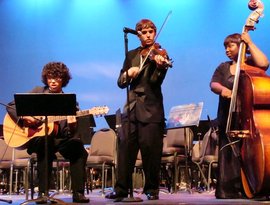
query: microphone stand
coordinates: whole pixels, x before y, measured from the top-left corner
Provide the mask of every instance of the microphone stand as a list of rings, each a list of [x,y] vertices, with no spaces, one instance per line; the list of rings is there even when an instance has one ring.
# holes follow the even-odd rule
[[[128,156],[129,161],[128,165],[128,169],[129,189],[129,197],[124,198],[120,201],[123,202],[140,202],[144,201],[142,199],[138,197],[134,197],[133,194],[133,184],[131,168],[130,159]],[[129,92],[129,82],[128,69],[125,71],[126,75],[126,79],[127,85],[126,89],[127,101],[127,113],[128,123],[127,127],[128,131],[128,137],[129,137],[131,133],[130,124],[130,109]],[[125,53],[125,57],[127,56],[128,50],[128,42],[127,31],[126,33],[124,29],[124,37]]]

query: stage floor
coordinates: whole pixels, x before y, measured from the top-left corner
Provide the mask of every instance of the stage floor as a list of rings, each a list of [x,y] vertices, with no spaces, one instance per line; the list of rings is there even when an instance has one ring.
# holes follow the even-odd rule
[[[151,201],[147,200],[146,196],[141,194],[134,194],[134,197],[138,197],[142,199],[142,202],[115,202],[112,200],[106,199],[101,195],[100,190],[94,190],[93,192],[86,196],[90,198],[90,203],[88,204],[95,205],[113,205],[126,204],[155,205],[200,205],[198,204],[207,205],[228,205],[228,204],[232,205],[236,204],[238,205],[261,204],[270,204],[270,200],[259,200],[237,199],[216,199],[213,192],[205,192],[201,193],[195,192],[192,193],[188,192],[180,192],[176,194],[172,194],[160,193],[160,199]],[[0,199],[12,199],[12,204],[17,205],[21,204],[21,203],[25,202],[25,195],[0,195]],[[77,204],[72,202],[72,195],[67,193],[66,193],[53,196],[55,197],[53,198],[60,199],[68,204]],[[26,204],[36,204],[30,201]],[[6,202],[0,202],[0,204],[7,204]]]

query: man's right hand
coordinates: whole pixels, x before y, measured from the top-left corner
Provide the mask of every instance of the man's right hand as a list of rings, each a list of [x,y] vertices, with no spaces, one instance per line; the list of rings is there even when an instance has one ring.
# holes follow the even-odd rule
[[[129,68],[128,72],[128,76],[131,78],[136,78],[138,76],[139,72],[139,67],[132,67],[130,68]]]

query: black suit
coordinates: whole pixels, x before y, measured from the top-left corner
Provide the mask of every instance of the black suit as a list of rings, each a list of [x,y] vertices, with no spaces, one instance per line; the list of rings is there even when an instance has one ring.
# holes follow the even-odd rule
[[[72,187],[73,192],[77,192],[84,193],[85,179],[85,166],[88,154],[84,148],[83,144],[80,140],[73,137],[73,132],[69,128],[66,120],[59,122],[58,126],[58,134],[53,134],[48,136],[48,180],[47,182],[49,185],[52,168],[52,163],[55,158],[55,154],[58,150],[64,158],[69,159],[70,163],[70,167]],[[37,153],[37,162],[39,185],[39,193],[46,193],[45,186],[46,180],[44,176],[45,169],[46,165],[44,149],[45,147],[45,137],[37,137],[30,140],[27,145],[27,150],[29,154]],[[16,114],[15,103],[11,102],[7,108],[7,110],[12,119],[16,122],[22,123]],[[49,93],[48,87],[35,87],[30,93]]]
[[[129,95],[129,99],[124,108],[124,112],[122,121],[123,135],[120,135],[119,148],[119,155],[118,176],[115,188],[116,193],[127,194],[128,188],[128,183],[131,180],[128,175],[128,168],[127,164],[130,163],[130,168],[129,173],[132,172],[136,159],[139,148],[141,151],[145,176],[145,182],[144,193],[149,193],[158,194],[160,165],[163,143],[164,121],[164,117],[163,98],[161,90],[161,85],[168,69],[162,68],[158,68],[155,62],[147,60],[137,78],[131,80],[126,78],[126,71],[131,67],[139,67],[142,60],[140,56],[141,47],[128,52],[118,79],[118,86],[121,88],[125,88],[130,84]],[[127,115],[128,111],[128,102],[130,108],[130,135],[128,135],[128,120]]]

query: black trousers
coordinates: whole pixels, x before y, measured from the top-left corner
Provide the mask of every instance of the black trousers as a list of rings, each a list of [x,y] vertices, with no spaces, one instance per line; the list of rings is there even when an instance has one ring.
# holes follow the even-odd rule
[[[45,152],[44,153],[45,147],[45,137],[35,138],[30,141],[30,145],[28,150],[31,149],[31,152],[37,153],[37,165],[39,185],[39,193],[47,193],[46,184],[50,187],[52,168],[52,163],[55,158],[55,152],[59,151],[59,152],[64,158],[69,160],[70,162],[71,185],[73,192],[78,192],[82,193],[84,192],[86,177],[85,167],[88,154],[84,147],[82,142],[78,139],[72,138],[65,140],[61,140],[56,143],[57,139],[56,140],[53,136],[49,136],[48,139],[48,179],[45,178],[46,165]]]
[[[164,123],[144,123],[137,121],[132,120],[130,123],[130,134],[129,136],[128,122],[126,118],[122,123],[122,132],[119,133],[118,150],[118,155],[117,178],[115,188],[116,193],[124,194],[128,194],[128,192],[132,178],[132,175],[137,157],[138,151],[140,149],[142,156],[143,165],[143,169],[145,174],[145,180],[144,193],[158,194],[159,191],[160,173],[161,160],[163,143]]]

